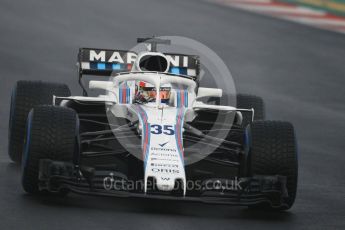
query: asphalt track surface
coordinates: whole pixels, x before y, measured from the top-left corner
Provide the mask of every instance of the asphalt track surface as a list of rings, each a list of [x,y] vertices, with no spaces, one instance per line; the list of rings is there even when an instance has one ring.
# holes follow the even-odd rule
[[[344,138],[345,122],[345,35],[339,34],[224,7],[201,1],[124,0],[118,1],[92,0],[76,1],[56,1],[34,0],[20,1],[1,0],[0,5],[0,106],[0,229],[187,229],[345,229],[345,142]],[[294,124],[297,132],[299,145],[299,186],[297,200],[289,212],[276,213],[251,211],[243,207],[216,206],[193,203],[95,197],[72,195],[65,198],[33,197],[24,193],[20,185],[20,168],[11,162],[7,155],[7,137],[10,91],[17,80],[22,79],[57,81],[68,83],[74,94],[81,94],[77,84],[75,65],[78,47],[131,48],[137,36],[148,36],[153,34],[186,36],[202,42],[215,51],[230,66],[238,91],[260,95],[266,100],[268,119],[289,120]]]

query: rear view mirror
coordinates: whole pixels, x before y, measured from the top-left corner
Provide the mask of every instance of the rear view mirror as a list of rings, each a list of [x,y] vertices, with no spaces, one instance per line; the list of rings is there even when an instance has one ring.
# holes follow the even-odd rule
[[[222,97],[222,89],[214,88],[209,88],[199,87],[197,95],[197,99],[207,97],[220,97],[218,98]]]
[[[96,89],[111,90],[112,86],[113,88],[113,83],[109,81],[90,81],[89,84],[89,88],[92,89]]]

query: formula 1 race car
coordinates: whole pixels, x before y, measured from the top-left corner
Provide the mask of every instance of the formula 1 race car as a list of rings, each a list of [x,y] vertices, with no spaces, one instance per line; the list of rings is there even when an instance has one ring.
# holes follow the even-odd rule
[[[68,87],[64,84],[35,81],[18,81],[12,92],[9,128],[9,155],[12,160],[22,164],[22,185],[25,191],[32,194],[66,194],[70,191],[81,194],[181,200],[221,204],[242,205],[260,209],[285,210],[290,208],[295,200],[297,184],[297,155],[296,140],[293,126],[289,122],[263,120],[265,113],[263,100],[259,97],[241,94],[229,95],[237,99],[237,106],[221,105],[220,99],[225,96],[221,89],[199,87],[200,59],[194,55],[163,53],[157,51],[157,44],[169,44],[170,40],[152,39],[137,39],[148,46],[148,51],[137,53],[128,51],[80,48],[78,58],[79,82],[83,90],[83,96],[72,96]],[[108,80],[89,80],[89,89],[104,91],[105,95],[89,96],[89,91],[81,79],[86,75],[103,76]]]

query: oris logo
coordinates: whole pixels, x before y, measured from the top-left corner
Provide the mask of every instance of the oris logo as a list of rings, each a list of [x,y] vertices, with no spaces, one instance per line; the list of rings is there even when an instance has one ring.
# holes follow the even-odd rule
[[[163,173],[178,174],[180,171],[177,169],[161,168],[152,168],[152,170],[151,168],[152,172],[157,173]]]

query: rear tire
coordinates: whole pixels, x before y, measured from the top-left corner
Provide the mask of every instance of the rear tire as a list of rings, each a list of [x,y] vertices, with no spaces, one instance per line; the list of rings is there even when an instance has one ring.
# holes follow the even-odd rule
[[[288,195],[283,201],[286,206],[278,208],[273,208],[262,205],[256,205],[251,207],[277,210],[287,210],[293,205],[296,196],[298,173],[298,164],[296,140],[293,125],[287,122],[273,121],[255,121],[247,127],[246,132],[247,136],[250,138],[249,163],[249,169],[250,175],[279,175],[286,176],[287,180],[286,184]]]
[[[22,185],[25,191],[32,194],[40,193],[38,185],[39,167],[39,163],[41,159],[48,159],[60,161],[72,162],[77,143],[78,127],[78,120],[76,112],[69,108],[54,106],[46,106],[38,106],[32,109],[28,117],[27,126],[27,130],[25,140],[25,144],[22,162]]]
[[[226,114],[228,113],[222,113],[218,111],[209,111],[198,111],[198,115],[194,122],[198,124],[198,128],[207,130],[212,128],[217,119],[219,123],[236,123],[237,116]],[[246,94],[236,94],[236,104],[237,103],[236,107],[240,109],[254,109],[254,120],[265,120],[265,106],[264,102],[262,98],[257,96]],[[223,105],[221,104],[229,105],[229,97],[233,98],[235,95],[223,95],[222,98],[218,98],[210,97],[206,103],[208,104]],[[243,119],[240,127],[244,128],[252,122],[252,114],[249,112],[242,112]]]
[[[53,95],[60,96],[70,96],[71,94],[69,89],[67,85],[63,84],[41,82],[39,81],[18,81],[12,91],[9,123],[8,138],[8,153],[11,160],[15,162],[20,162],[22,156],[23,146],[23,142],[27,117],[29,112],[34,106],[41,105],[51,105],[53,100]]]

